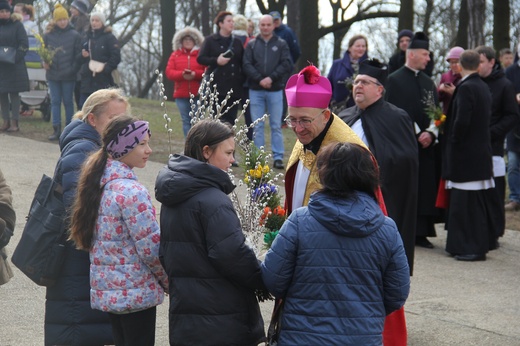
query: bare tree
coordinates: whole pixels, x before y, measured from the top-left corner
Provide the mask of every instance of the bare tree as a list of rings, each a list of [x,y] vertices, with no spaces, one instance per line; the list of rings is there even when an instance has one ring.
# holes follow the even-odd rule
[[[468,48],[474,48],[485,43],[484,28],[485,22],[486,0],[467,0],[467,8],[469,16],[468,29]]]
[[[356,3],[352,0],[348,1],[345,6],[340,0],[329,0],[333,10],[333,24],[328,27],[321,27],[318,29],[319,37],[323,37],[329,33],[334,33],[334,58],[339,58],[341,51],[341,43],[344,37],[354,23],[370,19],[381,18],[394,18],[398,17],[399,13],[388,9],[393,5],[389,1],[373,0],[367,0]],[[357,5],[357,13],[353,16],[349,18],[347,16],[349,7]]]
[[[408,29],[413,31],[414,25],[414,0],[400,0],[400,9],[398,17],[398,31],[405,30],[403,29]]]
[[[493,0],[493,16],[494,20],[493,33],[493,41],[494,47],[497,52],[503,48],[509,48],[511,44],[511,40],[509,32],[510,28],[510,5],[509,1]]]

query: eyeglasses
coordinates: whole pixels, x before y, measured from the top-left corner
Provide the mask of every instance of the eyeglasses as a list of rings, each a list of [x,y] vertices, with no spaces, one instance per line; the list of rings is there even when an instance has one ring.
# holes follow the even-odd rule
[[[293,118],[292,119],[290,114],[285,119],[285,121],[288,127],[292,128],[296,128],[298,125],[303,128],[308,128],[315,119],[325,111],[328,109],[323,109],[315,116],[311,119],[307,119],[297,120]]]
[[[370,80],[358,79],[354,81],[353,84],[354,85],[356,86],[360,84],[364,86],[367,86],[372,83],[378,86],[382,86],[379,82],[375,82]]]

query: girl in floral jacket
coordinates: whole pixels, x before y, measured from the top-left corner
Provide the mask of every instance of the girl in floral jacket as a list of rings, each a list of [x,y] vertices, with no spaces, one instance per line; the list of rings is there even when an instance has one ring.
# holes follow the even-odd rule
[[[78,184],[77,196],[72,209],[71,228],[71,238],[79,249],[88,250],[90,254],[90,263],[91,308],[109,312],[115,345],[126,345],[130,341],[140,345],[154,345],[155,337],[156,306],[162,303],[164,296],[164,290],[168,288],[167,277],[161,265],[158,257],[160,233],[149,193],[143,185],[139,183],[132,169],[135,167],[144,168],[152,151],[149,146],[150,130],[147,122],[137,120],[131,116],[122,115],[111,121],[104,133],[102,148],[90,156],[82,170]]]

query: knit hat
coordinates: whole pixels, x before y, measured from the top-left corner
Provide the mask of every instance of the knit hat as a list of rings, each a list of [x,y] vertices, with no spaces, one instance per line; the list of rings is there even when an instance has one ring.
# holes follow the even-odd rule
[[[88,14],[88,9],[87,4],[79,0],[74,0],[71,5],[71,7],[73,7],[83,14],[86,15]]]
[[[408,47],[410,49],[424,49],[429,50],[429,40],[427,36],[424,32],[416,32],[414,36],[412,38],[410,43]]]
[[[295,107],[327,108],[329,104],[332,93],[332,88],[330,82],[327,78],[320,75],[320,71],[314,66],[310,65],[301,70],[300,73],[291,76],[286,84],[285,92],[288,106]]]
[[[456,46],[452,48],[451,48],[448,55],[446,59],[446,61],[449,61],[451,59],[460,59],[460,56],[464,50],[462,47]]]
[[[367,75],[376,79],[377,79],[380,84],[385,85],[388,73],[388,69],[387,66],[376,59],[366,59],[360,64],[359,69],[359,75]]]
[[[0,0],[0,10],[10,10],[8,11],[12,12],[12,8],[6,0]]]
[[[60,20],[61,19],[69,19],[68,11],[60,4],[59,3],[55,5],[55,8],[53,14],[53,20],[56,21]]]
[[[106,18],[104,14],[100,12],[95,12],[90,14],[90,18],[97,17],[104,26],[106,22]]]
[[[401,30],[398,34],[398,38],[397,41],[399,44],[400,39],[405,36],[409,37],[411,40],[413,37],[414,36],[412,31],[407,29],[403,29],[405,30]]]

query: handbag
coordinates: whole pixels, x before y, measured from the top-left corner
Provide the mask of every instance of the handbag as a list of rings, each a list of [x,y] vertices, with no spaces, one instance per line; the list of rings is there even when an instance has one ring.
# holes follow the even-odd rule
[[[44,174],[36,190],[20,240],[11,258],[11,262],[23,272],[30,279],[38,285],[49,287],[55,284],[60,275],[66,256],[67,230],[67,215],[63,198],[63,188],[55,179]],[[79,138],[68,143],[62,150],[62,158],[76,143],[90,139]],[[62,161],[60,157],[52,177],[56,177],[61,168]]]
[[[16,49],[13,47],[4,46],[0,46],[0,62],[10,64],[15,64],[16,53]]]
[[[91,59],[89,62],[89,68],[93,73],[94,77],[96,73],[100,73],[103,71],[106,64],[107,63],[104,63],[94,60]]]
[[[267,346],[274,346],[278,345],[278,343],[281,327],[281,321],[284,305],[285,299],[276,299],[268,329],[267,338]]]
[[[91,54],[90,56],[90,60],[88,65],[89,69],[93,72],[93,77],[94,75],[95,77],[96,73],[100,73],[103,71],[106,64],[106,63],[101,62],[99,61],[93,60]],[[89,42],[89,52],[91,52],[90,43],[90,39]]]
[[[11,259],[12,263],[34,282],[41,286],[52,286],[60,274],[65,257],[65,249],[66,237],[64,220],[66,216],[61,185],[52,178],[44,174],[36,190],[20,240],[16,247]]]

